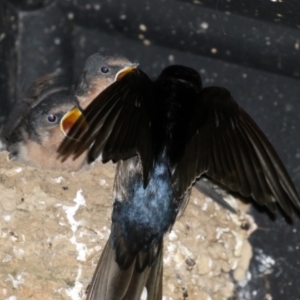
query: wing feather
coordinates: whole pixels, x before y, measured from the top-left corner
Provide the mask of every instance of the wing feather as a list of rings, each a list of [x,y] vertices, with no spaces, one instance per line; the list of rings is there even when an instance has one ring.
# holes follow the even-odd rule
[[[89,149],[88,159],[90,163],[101,156],[104,163],[110,160],[115,162],[127,159],[138,154],[143,166],[144,184],[148,182],[154,163],[154,136],[152,124],[155,122],[154,114],[155,102],[155,98],[153,94],[152,82],[145,73],[138,69],[135,69],[111,85],[100,94],[95,99],[87,108],[83,113],[83,115],[74,125],[68,134],[68,136],[59,147],[58,151],[63,160],[70,156],[74,156],[74,160],[85,151]],[[88,124],[88,126],[81,126],[84,124]]]
[[[213,179],[220,182],[231,190],[238,192],[246,197],[251,196],[259,205],[265,205],[274,213],[276,201],[288,215],[292,214],[293,208],[300,210],[300,202],[298,194],[288,174],[274,148],[263,133],[251,118],[233,99],[227,90],[219,87],[212,87],[203,89],[192,112],[186,148],[183,156],[173,167],[172,172],[174,189],[182,196],[198,177],[204,174]]]

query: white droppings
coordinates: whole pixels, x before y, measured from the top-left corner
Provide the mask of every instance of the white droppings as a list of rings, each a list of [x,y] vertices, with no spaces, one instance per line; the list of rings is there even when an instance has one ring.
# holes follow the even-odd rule
[[[77,193],[74,202],[77,204],[73,206],[62,206],[62,207],[66,213],[73,235],[69,240],[73,244],[76,246],[77,254],[77,260],[81,261],[85,261],[87,253],[87,248],[86,244],[78,243],[75,234],[78,228],[82,221],[76,221],[74,218],[75,215],[80,206],[86,206],[85,199],[82,194],[82,188]],[[75,282],[74,287],[65,290],[66,294],[73,300],[80,300],[81,298],[80,293],[83,287],[83,285],[79,280],[81,276],[82,272],[82,267],[80,263],[79,265]]]
[[[6,173],[7,176],[10,177],[14,176],[19,173],[23,171],[24,170],[20,167],[16,167],[16,168],[11,169],[8,171]]]
[[[172,283],[170,283],[169,282],[168,287],[171,292],[174,292],[175,290],[175,285]]]
[[[233,270],[235,270],[238,264],[238,260],[236,259],[232,261],[231,268]]]
[[[16,296],[11,296],[5,299],[6,300],[17,300]]]
[[[57,182],[55,183],[60,183],[65,179],[61,176],[55,178],[53,178],[53,181]]]
[[[8,278],[5,280],[6,282],[9,281],[12,283],[13,287],[17,289],[20,286],[18,285],[24,284],[24,279],[22,273],[20,273],[16,275],[16,276],[15,278],[12,274],[8,274]]]
[[[77,275],[75,280],[75,284],[73,288],[66,289],[65,291],[68,296],[73,300],[80,300],[83,298],[80,295],[80,293],[83,287],[83,285],[79,280],[81,276],[82,272],[82,268],[80,264],[77,273]]]
[[[102,186],[108,186],[108,185],[105,179],[100,179],[99,183],[101,187]]]
[[[209,258],[208,261],[208,267],[211,268],[213,263],[211,258]]]
[[[194,255],[193,254],[187,247],[183,246],[181,246],[181,251],[184,253],[186,257],[190,257],[190,258],[194,259]]]
[[[171,243],[169,243],[169,245],[167,247],[167,251],[170,253],[174,252],[176,248],[175,244]]]
[[[11,216],[9,215],[3,215],[4,222],[5,220],[7,222],[11,220]]]
[[[168,237],[169,240],[172,241],[177,239],[178,237],[173,229],[169,234]]]
[[[86,245],[81,243],[77,243],[75,233],[81,223],[80,221],[76,221],[74,218],[75,215],[80,206],[86,206],[85,198],[83,197],[82,193],[82,189],[78,190],[80,191],[77,191],[76,197],[73,201],[77,204],[74,206],[62,206],[67,215],[67,218],[71,227],[72,233],[73,231],[73,236],[69,239],[71,243],[75,245],[78,253],[77,259],[83,261],[87,260],[86,259],[86,253],[87,249]],[[59,224],[61,225],[61,221]]]
[[[6,263],[12,260],[13,257],[11,255],[7,254],[3,259],[2,262],[5,263]]]
[[[294,46],[296,50],[299,50],[300,47],[299,40],[297,40]]]
[[[199,240],[200,239],[204,241],[206,239],[205,236],[201,235],[197,235],[196,238],[196,240]]]
[[[218,48],[211,48],[211,53],[216,54],[218,50],[216,49]]]
[[[223,228],[217,227],[216,230],[216,239],[219,240],[223,233],[231,231],[228,229],[230,228]]]
[[[18,256],[22,256],[25,252],[24,249],[20,248],[18,248],[14,246],[13,248],[13,252]]]
[[[123,15],[120,16],[121,21],[122,20],[124,20],[128,17],[127,16],[123,14]]]

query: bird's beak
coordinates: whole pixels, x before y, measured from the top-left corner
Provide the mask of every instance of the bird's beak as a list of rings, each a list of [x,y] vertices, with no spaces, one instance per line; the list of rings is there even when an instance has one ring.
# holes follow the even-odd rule
[[[87,126],[87,123],[84,118],[79,108],[75,106],[75,107],[64,115],[60,123],[60,128],[63,134],[68,137],[68,133],[72,127],[76,122],[80,117],[82,120],[82,121],[79,126],[83,126],[83,130],[85,130]]]
[[[135,63],[129,66],[127,66],[119,71],[116,75],[116,79],[115,81],[122,79],[125,75],[136,69],[138,65],[139,64]]]

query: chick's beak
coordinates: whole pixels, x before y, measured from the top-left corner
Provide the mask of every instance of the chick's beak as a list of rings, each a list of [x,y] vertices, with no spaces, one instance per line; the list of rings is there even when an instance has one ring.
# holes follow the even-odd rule
[[[127,66],[120,70],[116,75],[116,81],[121,79],[127,74],[136,69],[138,65],[139,64],[135,63],[129,66]]]
[[[82,129],[85,130],[87,126],[87,123],[86,123],[82,114],[82,113],[79,108],[75,106],[74,108],[65,114],[61,120],[60,124],[60,128],[62,132],[65,136],[68,136],[68,133],[72,127],[76,122],[80,117],[82,120],[81,124],[79,125],[83,127]]]

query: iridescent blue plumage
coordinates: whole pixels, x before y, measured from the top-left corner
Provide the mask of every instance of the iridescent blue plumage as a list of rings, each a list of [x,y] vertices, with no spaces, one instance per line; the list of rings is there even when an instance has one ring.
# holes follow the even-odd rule
[[[135,257],[140,251],[149,252],[149,255],[145,255],[144,262],[137,268],[141,270],[147,265],[150,266],[155,260],[157,255],[156,248],[163,238],[164,234],[168,231],[174,222],[178,212],[179,203],[174,194],[166,157],[160,157],[155,164],[148,184],[146,188],[143,187],[143,177],[141,165],[138,158],[135,157],[118,164],[115,180],[114,199],[114,207],[112,217],[113,227],[111,236],[112,246],[117,251],[117,261],[122,268],[126,268],[131,264]],[[126,249],[119,249],[120,239],[123,239]]]

